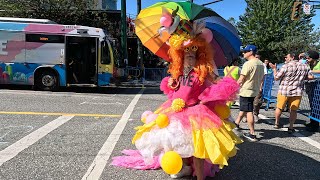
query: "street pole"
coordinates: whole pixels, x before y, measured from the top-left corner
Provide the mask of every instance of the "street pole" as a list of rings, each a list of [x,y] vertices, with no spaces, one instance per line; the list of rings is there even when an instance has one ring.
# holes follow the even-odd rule
[[[144,67],[143,62],[143,55],[142,44],[139,38],[137,36],[137,40],[138,56],[138,62],[139,60],[141,70],[143,71]],[[137,0],[137,14],[139,14],[141,10],[141,0]]]
[[[128,61],[127,44],[127,28],[126,11],[126,0],[121,0],[121,47],[123,54],[123,62],[127,67]]]

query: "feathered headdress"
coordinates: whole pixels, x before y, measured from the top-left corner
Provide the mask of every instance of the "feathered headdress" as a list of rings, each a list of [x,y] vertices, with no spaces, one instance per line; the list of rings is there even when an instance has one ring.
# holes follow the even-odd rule
[[[171,35],[167,44],[171,47],[176,48],[174,49],[179,49],[189,45],[195,37],[200,36],[205,39],[208,43],[212,40],[213,36],[212,32],[209,29],[205,28],[205,22],[201,21],[191,21],[183,19],[181,20],[179,15],[177,13],[179,9],[177,5],[177,9],[172,12],[172,14],[165,8],[163,6],[162,11],[162,17],[160,18],[160,22],[161,26],[158,31],[161,37],[163,31],[167,32]]]

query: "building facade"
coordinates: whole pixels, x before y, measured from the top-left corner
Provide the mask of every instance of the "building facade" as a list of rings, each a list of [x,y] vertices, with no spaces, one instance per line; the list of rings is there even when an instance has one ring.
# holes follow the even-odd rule
[[[96,1],[95,4],[97,4],[96,10],[116,10],[117,8],[117,0],[94,0]]]

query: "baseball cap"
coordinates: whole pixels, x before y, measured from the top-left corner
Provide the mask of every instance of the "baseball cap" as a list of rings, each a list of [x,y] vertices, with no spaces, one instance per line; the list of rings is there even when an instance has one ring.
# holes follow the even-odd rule
[[[244,51],[253,51],[255,54],[257,51],[257,47],[254,45],[250,45],[250,44],[246,46],[244,46],[246,47],[241,50]]]
[[[309,57],[316,60],[319,59],[319,53],[315,51],[311,50],[309,50],[309,51],[305,53],[306,57]]]

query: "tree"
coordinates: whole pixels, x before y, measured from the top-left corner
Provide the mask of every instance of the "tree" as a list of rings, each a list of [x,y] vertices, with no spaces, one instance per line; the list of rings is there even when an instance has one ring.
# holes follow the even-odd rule
[[[237,23],[235,18],[231,17],[228,19],[226,20],[233,25],[233,26],[237,28]]]
[[[300,19],[295,21],[291,20],[292,9],[294,0],[246,0],[247,6],[245,14],[240,16],[239,21],[237,25],[240,35],[243,40],[243,44],[253,44],[257,45],[263,58],[267,58],[275,62],[283,62],[283,57],[286,53],[291,52],[298,53],[307,51],[309,49],[319,49],[319,32],[313,30],[314,24],[311,23],[311,18],[315,15],[314,10],[309,16],[301,14]]]
[[[1,14],[2,16],[31,18],[48,19],[63,24],[77,24],[89,17],[88,10],[92,9],[94,5],[93,0],[72,0],[74,1],[66,0],[2,0],[0,8],[5,11]]]
[[[95,11],[96,4],[97,0],[0,0],[0,16],[11,17],[32,18],[45,19],[49,19],[60,24],[67,24],[72,25],[76,24],[80,25],[84,25],[106,29],[111,33],[113,37],[117,37],[121,35],[118,32],[120,25],[116,22],[112,22],[108,19],[107,14],[101,11]]]

